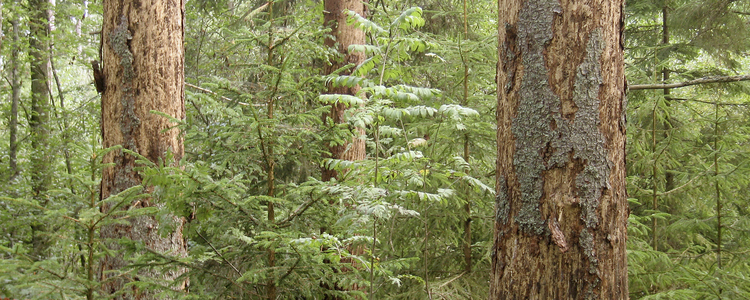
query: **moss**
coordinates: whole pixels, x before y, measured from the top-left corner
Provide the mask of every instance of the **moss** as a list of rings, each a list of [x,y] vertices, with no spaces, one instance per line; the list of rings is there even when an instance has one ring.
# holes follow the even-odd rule
[[[560,101],[550,88],[547,70],[544,59],[545,48],[552,38],[552,24],[554,17],[554,11],[560,11],[559,3],[553,0],[544,0],[540,1],[528,1],[520,11],[518,25],[518,40],[517,49],[522,55],[522,62],[524,70],[520,91],[517,115],[513,122],[512,131],[516,139],[516,151],[513,160],[520,187],[521,197],[521,207],[516,221],[525,233],[542,234],[547,230],[539,208],[539,202],[543,195],[543,173],[546,169],[543,154],[549,142],[553,139],[554,135],[550,127],[559,117]]]
[[[601,69],[599,60],[604,47],[600,29],[596,28],[590,35],[586,50],[587,53],[582,64],[578,68],[575,84],[575,93],[574,101],[578,107],[570,141],[574,143],[575,157],[587,162],[585,170],[577,175],[576,183],[583,208],[583,213],[582,217],[588,228],[594,228],[598,222],[596,211],[604,188],[609,188],[608,180],[611,169],[611,164],[608,159],[608,154],[604,146],[605,139],[599,128],[601,122],[599,116],[599,87],[602,82]]]

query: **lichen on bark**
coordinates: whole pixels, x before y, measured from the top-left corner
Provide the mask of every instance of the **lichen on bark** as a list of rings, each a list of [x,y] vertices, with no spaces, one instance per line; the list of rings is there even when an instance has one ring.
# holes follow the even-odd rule
[[[127,42],[133,38],[128,28],[128,18],[124,15],[120,15],[120,22],[109,36],[109,44],[115,54],[117,54],[121,59],[120,63],[123,68],[123,85],[131,82],[134,77],[133,59],[133,55]]]
[[[551,129],[552,124],[559,122],[560,99],[551,91],[544,59],[545,49],[553,36],[552,27],[554,12],[560,10],[560,4],[555,0],[542,0],[540,1],[528,1],[519,12],[517,48],[522,55],[523,71],[517,115],[513,120],[512,131],[516,139],[516,150],[513,160],[520,188],[522,203],[518,214],[515,219],[523,232],[539,235],[545,233],[546,228],[544,219],[540,213],[539,202],[543,195],[543,173],[546,169],[543,154],[548,144],[556,136]]]
[[[120,15],[120,22],[111,33],[109,37],[109,45],[114,53],[120,57],[120,64],[123,69],[122,89],[123,93],[120,100],[122,109],[120,124],[120,128],[123,135],[123,147],[138,153],[133,133],[140,124],[140,118],[136,115],[135,108],[135,96],[132,89],[135,72],[133,64],[134,61],[133,54],[130,49],[129,42],[132,38],[131,33],[128,28],[128,18],[124,15]]]
[[[497,184],[504,177],[507,198],[497,197],[496,208],[490,299],[627,299],[628,293],[625,248],[627,215],[624,163],[624,131],[621,113],[624,90],[624,81],[619,20],[619,1],[537,0],[518,1],[500,1],[498,14],[499,64],[497,72],[498,94],[498,141]]]
[[[591,299],[591,300],[599,298],[595,291],[600,282],[598,267],[599,266],[594,243],[594,236],[590,233],[588,228],[582,228],[579,237],[579,246],[583,249],[583,253],[586,257],[588,261],[589,273],[596,276],[594,280],[589,282],[589,284],[586,289],[585,299]]]
[[[594,228],[598,223],[596,212],[604,188],[609,188],[608,180],[611,168],[605,147],[605,139],[599,128],[601,122],[599,116],[599,87],[602,82],[601,67],[599,62],[604,45],[601,35],[601,31],[598,27],[591,32],[587,43],[585,56],[581,64],[577,67],[574,87],[573,100],[577,109],[573,121],[559,122],[557,130],[559,138],[552,140],[551,145],[555,150],[550,160],[550,165],[564,166],[570,159],[569,152],[573,153],[572,159],[577,159],[585,165],[582,171],[577,174],[575,183],[580,206],[582,207],[581,218],[585,223],[587,228]]]
[[[567,120],[561,113],[560,98],[551,90],[544,58],[546,47],[552,38],[552,24],[555,14],[560,8],[557,0],[529,1],[519,12],[518,48],[522,54],[523,73],[517,114],[513,122],[512,131],[516,139],[516,152],[513,160],[520,187],[522,203],[516,220],[524,232],[538,234],[545,233],[547,229],[539,207],[539,201],[543,196],[544,172],[555,167],[564,167],[573,158],[586,166],[576,176],[577,197],[582,208],[581,218],[589,229],[599,224],[596,212],[603,189],[608,187],[608,179],[611,167],[604,144],[604,138],[599,129],[599,86],[602,82],[600,59],[604,47],[600,29],[595,29],[591,32],[583,61],[577,68],[572,99],[577,110],[572,120]]]
[[[579,244],[583,250],[584,255],[586,256],[589,261],[589,273],[593,274],[597,274],[598,272],[597,268],[598,264],[598,258],[597,260],[594,244],[594,238],[587,228],[582,228],[579,237]]]

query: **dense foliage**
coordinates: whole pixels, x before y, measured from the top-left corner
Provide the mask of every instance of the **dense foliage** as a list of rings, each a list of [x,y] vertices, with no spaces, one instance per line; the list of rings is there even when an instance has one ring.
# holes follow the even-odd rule
[[[750,296],[748,255],[747,251],[750,216],[747,209],[750,199],[745,191],[748,186],[748,137],[747,84],[710,84],[677,89],[633,91],[629,94],[628,158],[629,194],[632,198],[629,232],[629,272],[632,297],[675,299],[744,299]],[[738,75],[745,73],[747,40],[739,37],[748,34],[747,11],[749,2],[707,1],[630,1],[626,29],[628,82],[680,82],[708,76]]]
[[[322,1],[306,0],[267,1],[191,0],[186,2],[186,120],[175,120],[185,139],[185,156],[175,168],[169,161],[151,163],[144,159],[141,171],[147,185],[156,187],[146,196],[138,186],[100,201],[101,156],[112,149],[101,149],[99,97],[92,83],[90,61],[98,59],[101,3],[58,1],[54,7],[33,7],[22,1],[3,4],[0,52],[2,71],[0,140],[0,297],[31,299],[60,299],[101,298],[97,262],[111,252],[98,237],[99,228],[142,213],[156,216],[165,235],[173,230],[172,214],[187,219],[183,232],[189,244],[188,258],[150,252],[137,242],[122,240],[132,272],[145,268],[183,269],[190,288],[177,292],[173,288],[181,283],[144,278],[130,284],[174,298],[199,299],[264,299],[269,285],[276,286],[279,297],[320,299],[324,297],[390,299],[478,299],[487,295],[494,212],[497,3],[490,1],[371,1],[366,17],[350,13],[350,21],[366,32],[368,44],[352,47],[368,56],[353,76],[322,75],[324,66],[339,53],[322,45],[329,31],[323,23]],[[667,90],[632,90],[628,98],[628,189],[631,206],[628,247],[631,298],[750,299],[750,199],[748,195],[750,120],[746,83],[724,83]],[[746,59],[749,1],[700,0],[694,1],[639,0],[626,3],[626,67],[629,84],[675,82],[710,76],[741,74],[749,63]],[[51,37],[52,66],[48,146],[55,150],[46,161],[49,189],[36,190],[38,157],[29,124],[34,113],[30,108],[29,21],[35,10],[49,8],[55,15]],[[367,159],[359,161],[325,159],[329,145],[346,143],[356,127],[366,131]],[[20,77],[17,171],[11,167],[12,69],[17,64]],[[150,196],[160,207],[101,213],[102,204],[123,206]],[[336,102],[348,104],[347,124],[324,122],[322,116]],[[359,95],[324,95],[326,84],[363,87]],[[321,167],[336,168],[342,176],[330,182],[321,181]],[[465,239],[465,222],[470,222],[470,240]]]

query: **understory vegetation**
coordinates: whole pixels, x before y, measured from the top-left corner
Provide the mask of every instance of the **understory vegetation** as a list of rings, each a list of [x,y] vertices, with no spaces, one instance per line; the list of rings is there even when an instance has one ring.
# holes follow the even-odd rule
[[[102,149],[100,97],[93,84],[90,61],[100,59],[101,1],[59,1],[48,8],[55,13],[54,29],[50,31],[49,119],[42,125],[47,136],[37,136],[31,100],[30,27],[34,9],[25,0],[1,4],[0,87],[0,298],[35,299],[102,299],[99,262],[108,254],[127,258],[129,275],[148,270],[184,272],[175,282],[144,276],[128,285],[169,299],[265,299],[270,284],[281,299],[483,299],[487,297],[495,215],[497,4],[482,0],[370,1],[366,16],[350,13],[350,22],[365,32],[367,43],[350,48],[367,56],[351,75],[325,74],[324,68],[341,54],[323,45],[330,31],[323,23],[323,1],[306,0],[266,1],[188,0],[185,11],[185,120],[173,120],[184,138],[185,157],[152,162],[141,156],[142,184],[105,199],[99,197],[103,155],[121,148]],[[628,269],[631,299],[750,299],[750,86],[744,82],[723,82],[674,88],[638,89],[638,85],[684,82],[701,78],[742,75],[748,71],[750,1],[699,0],[636,0],[627,2],[624,39],[627,84],[631,85],[627,106],[627,172],[630,213],[628,228]],[[181,225],[188,246],[187,257],[151,251],[140,242],[121,238],[117,254],[100,238],[99,229],[143,215],[155,216],[165,237]],[[359,128],[365,132],[366,159],[353,161],[328,158],[330,145],[346,145]],[[347,105],[346,122],[340,124],[323,117],[336,102]],[[358,96],[327,94],[327,87],[361,87]],[[338,178],[322,181],[323,168],[337,170]],[[50,153],[37,152],[37,139],[44,139]],[[14,113],[12,99],[17,85],[20,101]],[[156,207],[136,208],[137,201],[152,201]],[[129,209],[101,212],[103,206]]]

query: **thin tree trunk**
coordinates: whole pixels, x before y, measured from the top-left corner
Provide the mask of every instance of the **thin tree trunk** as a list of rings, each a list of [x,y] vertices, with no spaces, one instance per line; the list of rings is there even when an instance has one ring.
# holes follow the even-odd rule
[[[466,215],[464,222],[464,233],[463,250],[465,267],[464,270],[467,274],[471,273],[472,267],[471,244],[472,244],[471,231],[471,224],[472,220],[471,215],[471,198],[466,196],[466,202],[464,205],[464,211]],[[462,51],[461,55],[464,68],[463,81],[463,98],[461,102],[462,107],[468,105],[468,90],[469,68],[467,59],[464,57]],[[464,133],[463,156],[464,161],[468,163],[470,159],[470,142],[469,133]],[[461,43],[468,38],[468,23],[467,0],[463,0],[463,9],[464,35]],[[468,185],[465,185],[467,190],[469,189]],[[468,195],[468,190],[465,195]]]
[[[63,150],[63,154],[67,175],[72,175],[72,165],[68,142],[69,144],[69,130],[68,115],[65,109],[65,100],[61,82],[59,77],[52,56],[53,52],[51,48],[50,55],[50,66],[57,90],[58,94],[60,108],[62,111],[62,126],[58,126],[62,132],[62,138],[61,142]],[[68,180],[68,187],[73,194],[75,194],[72,176]],[[55,111],[56,118],[59,119],[56,108],[53,108]]]
[[[658,161],[655,160],[652,165],[652,209],[655,213],[659,211],[658,182]],[[664,49],[669,43],[668,12],[669,7],[665,5],[662,9],[662,39],[661,44]],[[654,153],[658,152],[656,139],[657,131],[657,116],[656,112],[659,105],[655,104],[652,116],[652,150]],[[655,251],[658,250],[658,222],[657,218],[652,218],[652,247]],[[665,173],[665,191],[671,191],[674,187],[674,173],[668,170]],[[669,117],[659,131],[664,132],[664,139],[669,139],[669,132],[671,121]],[[670,75],[670,70],[663,66],[660,71],[661,81],[665,83],[668,82]],[[668,107],[670,104],[670,88],[664,88],[662,93]],[[668,53],[666,56],[662,55],[661,60],[668,60],[669,56]],[[654,155],[656,159],[660,155]]]
[[[82,4],[82,14],[80,18],[77,18],[76,22],[75,29],[76,36],[80,38],[82,35],[82,25],[83,21],[87,18],[88,14],[88,4],[89,4],[87,0],[84,0]],[[77,48],[77,56],[81,56],[83,49],[83,44],[79,44]]]
[[[10,73],[12,94],[11,103],[10,130],[9,153],[9,164],[11,175],[9,181],[13,181],[19,173],[17,163],[18,141],[17,143],[18,131],[18,108],[20,100],[21,80],[19,73],[19,56],[20,40],[19,35],[18,20],[14,18],[11,22],[13,33],[13,45],[11,49],[11,64]]]
[[[365,57],[364,53],[347,51],[350,45],[366,43],[364,32],[346,22],[347,16],[345,10],[353,11],[365,17],[365,1],[359,0],[324,0],[324,24],[332,29],[331,34],[332,38],[326,38],[325,43],[326,47],[335,47],[343,57],[338,60],[330,61],[323,72],[330,74],[348,64],[358,65],[364,61]],[[348,160],[363,160],[365,156],[365,140],[359,137],[365,134],[363,128],[357,128],[353,130],[355,134],[350,141],[340,145],[329,145],[330,158]],[[335,125],[345,123],[344,114],[347,108],[343,103],[332,104],[331,112],[323,116],[324,121],[330,118]],[[338,87],[328,86],[328,94],[342,94],[355,95],[361,87]],[[336,170],[323,169],[322,180],[327,181],[338,176]],[[338,75],[350,75],[354,67],[343,71]]]
[[[274,142],[269,139],[264,146],[266,150],[265,152],[267,165],[267,194],[270,198],[275,196],[275,169]],[[275,248],[272,244],[267,250],[268,256],[268,262],[269,274],[266,288],[267,290],[267,298],[270,300],[275,300],[277,296],[276,278],[274,275],[274,270],[276,266],[276,255]],[[270,27],[268,37],[268,48],[267,63],[270,67],[274,65],[274,50],[272,46],[274,42],[273,27]],[[270,228],[275,229],[275,209],[273,201],[268,201],[267,206],[267,218]],[[267,101],[267,118],[272,121],[274,117],[275,97],[275,91]],[[269,5],[269,14],[272,18],[270,22],[274,22],[273,15],[274,17],[273,5]],[[282,75],[280,71],[277,81]]]
[[[655,159],[652,163],[651,177],[652,189],[652,209],[656,213],[659,209],[658,204],[658,184],[657,180],[658,170],[657,160]],[[657,153],[657,141],[656,137],[657,131],[657,110],[659,106],[656,102],[654,105],[652,112],[651,137],[652,153]],[[654,251],[658,251],[658,243],[657,245],[658,237],[658,223],[656,218],[652,218],[652,248]]]
[[[719,107],[718,103],[714,103],[714,113],[715,117],[714,124],[713,149],[714,155],[713,154],[714,166],[714,180],[717,224],[716,223],[717,236],[716,261],[717,265],[717,269],[714,276],[719,280],[722,281],[723,274],[721,269],[723,268],[722,257],[722,215],[723,205],[721,197],[721,191],[719,174],[720,170],[719,161],[719,128],[720,124],[719,117]],[[718,287],[718,298],[722,300],[723,287]]]
[[[4,1],[0,0],[0,51],[2,51],[4,43],[3,45],[3,42],[5,37],[5,33],[3,30],[4,15],[3,14],[3,2]]]
[[[718,142],[719,138],[719,108],[718,104],[714,104],[715,115],[714,126],[713,149],[714,155],[713,159],[714,169],[714,177],[716,209],[717,225],[716,224],[717,238],[716,260],[718,269],[723,269],[722,260],[722,208],[721,193],[719,177],[719,173],[720,169],[719,164],[719,146]],[[721,294],[721,289],[719,289],[719,293]]]
[[[626,299],[628,295],[626,250],[626,230],[628,211],[625,189],[625,164],[624,73],[621,28],[623,1],[563,0],[499,0],[499,23],[498,106],[498,150],[495,236],[491,260],[490,299]]]
[[[31,81],[31,116],[29,124],[31,136],[32,153],[30,174],[33,198],[43,207],[47,207],[48,199],[45,194],[51,184],[51,154],[49,142],[49,89],[48,85],[49,63],[49,16],[47,10],[48,2],[44,0],[30,0],[28,5],[31,9],[29,46]],[[49,245],[50,240],[45,233],[46,226],[41,221],[35,221],[31,226],[33,234],[33,255],[37,258],[42,258]],[[36,213],[41,216],[41,211]]]
[[[153,162],[164,159],[168,151],[173,154],[175,161],[180,161],[184,152],[183,141],[177,129],[165,130],[175,125],[171,121],[150,111],[159,111],[178,119],[185,118],[184,97],[184,52],[183,43],[184,21],[184,1],[156,2],[144,6],[138,0],[105,0],[103,6],[104,16],[102,34],[103,73],[106,87],[102,95],[102,143],[105,148],[121,145],[125,149],[139,154]],[[116,239],[127,239],[142,243],[151,250],[176,256],[186,256],[186,246],[182,234],[183,219],[172,219],[177,225],[175,231],[167,236],[162,236],[158,233],[160,225],[153,216],[138,216],[125,219],[125,224],[109,225],[101,228],[101,236],[114,251],[121,251]],[[123,288],[126,283],[145,277],[172,282],[185,271],[181,268],[164,269],[158,268],[141,269],[136,273],[124,274],[120,272],[128,263],[120,253],[102,258],[100,274],[104,295],[110,295],[124,289],[124,293],[114,299],[154,299],[155,293],[140,291],[135,287]],[[114,163],[112,167],[105,169],[102,175],[101,194],[102,200],[131,187],[142,185],[142,177],[135,169],[141,166],[132,155],[118,149],[109,153],[103,159],[103,164]],[[160,206],[151,199],[141,199],[134,203],[126,204],[125,209]],[[113,208],[106,206],[101,209],[106,212]],[[174,289],[184,288],[185,281]],[[147,186],[143,189],[148,193],[152,189]]]

